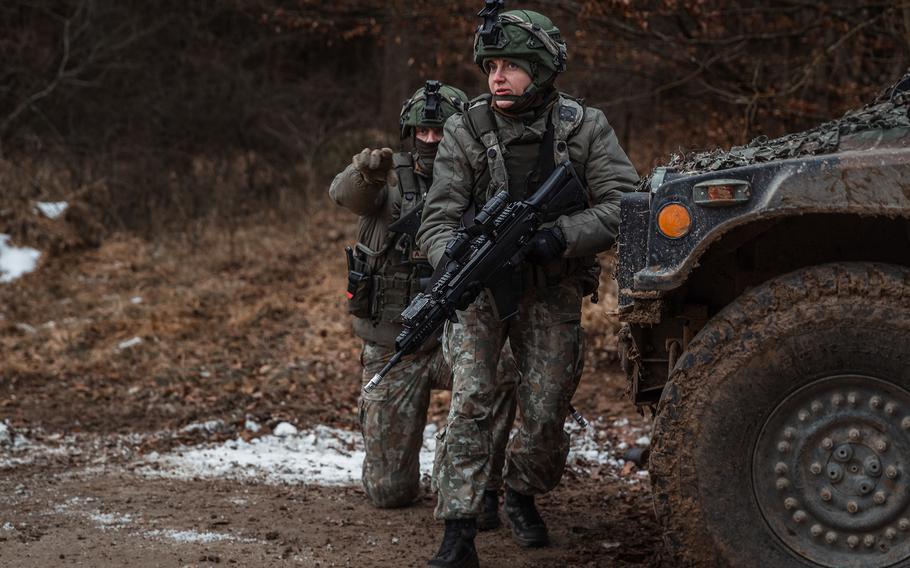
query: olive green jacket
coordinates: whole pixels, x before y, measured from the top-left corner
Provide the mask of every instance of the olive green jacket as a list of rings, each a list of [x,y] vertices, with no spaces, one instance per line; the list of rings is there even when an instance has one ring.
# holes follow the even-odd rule
[[[385,183],[371,183],[352,165],[348,165],[343,171],[336,175],[329,188],[329,195],[335,203],[346,208],[358,216],[357,229],[357,241],[374,251],[381,251],[385,246],[389,233],[388,226],[399,218],[402,197],[400,191],[395,191]],[[371,267],[376,268],[379,259],[374,257]]]
[[[570,159],[585,181],[589,195],[590,207],[576,213],[559,217],[555,223],[562,231],[567,242],[566,257],[590,256],[608,249],[613,243],[618,233],[620,193],[634,190],[639,178],[602,111],[587,107],[581,122],[567,139]],[[424,206],[421,226],[417,236],[418,245],[434,267],[442,257],[446,245],[459,225],[463,214],[469,206],[482,207],[486,200],[489,178],[484,144],[472,135],[464,114],[452,116],[447,122],[435,161],[433,181]],[[531,137],[542,139],[546,129],[548,112],[543,112],[531,124],[494,112],[500,142],[507,151],[510,142]]]
[[[365,249],[371,253],[368,262],[374,274],[384,266],[388,257],[389,239],[394,236],[389,230],[389,226],[400,218],[403,196],[400,187],[391,187],[384,182],[370,182],[352,165],[348,165],[343,171],[336,175],[329,188],[329,195],[334,202],[358,215],[356,238],[360,249]],[[387,346],[393,345],[394,339],[401,330],[401,324],[388,321],[374,321],[368,318],[354,318],[354,330],[357,335],[365,340]],[[431,181],[419,172],[415,170],[421,193]],[[427,349],[436,345],[433,341],[427,341]]]

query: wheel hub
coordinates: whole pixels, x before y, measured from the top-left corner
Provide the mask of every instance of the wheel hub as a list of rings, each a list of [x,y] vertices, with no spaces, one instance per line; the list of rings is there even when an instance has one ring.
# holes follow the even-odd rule
[[[886,381],[853,375],[839,375],[818,380],[789,395],[771,414],[760,433],[753,458],[752,476],[756,499],[766,522],[779,539],[795,554],[823,566],[885,568],[910,557],[910,463],[905,462],[910,454],[910,392]]]

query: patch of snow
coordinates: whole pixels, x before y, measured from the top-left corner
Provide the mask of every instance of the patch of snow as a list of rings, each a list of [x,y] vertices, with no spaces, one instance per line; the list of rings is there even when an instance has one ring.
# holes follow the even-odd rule
[[[649,446],[651,441],[649,436],[645,435],[646,436],[642,436],[635,441],[635,444],[639,446],[645,447]]]
[[[118,529],[130,524],[133,520],[132,516],[128,514],[104,513],[95,512],[88,514],[89,519],[93,521],[100,529]]]
[[[213,433],[223,429],[225,425],[222,420],[211,420],[201,423],[192,423],[180,429],[179,432],[184,433],[204,432]]]
[[[62,503],[58,503],[53,509],[56,513],[87,518],[101,530],[129,530],[130,534],[182,543],[209,543],[227,541],[251,543],[257,542],[256,540],[238,537],[233,535],[213,532],[200,532],[193,530],[164,529],[144,530],[136,526],[142,520],[129,514],[113,513],[102,513],[96,508],[87,512],[86,507],[97,501],[95,498],[74,496]],[[9,530],[13,527],[8,523],[2,527]]]
[[[17,433],[13,438],[13,449],[16,450],[30,449],[30,448],[34,447],[30,440],[23,435]]]
[[[282,437],[289,437],[294,436],[298,434],[298,429],[290,423],[286,422],[281,422],[274,428],[273,433],[275,436]]]
[[[249,431],[255,433],[259,432],[261,430],[261,426],[255,421],[250,419],[246,419],[244,425],[244,429]]]
[[[626,417],[621,419],[617,420],[612,423],[612,426],[618,428],[623,428],[629,426],[629,421]]]
[[[57,202],[37,202],[35,207],[36,211],[50,219],[55,219],[61,216],[68,208],[68,203],[64,201]]]
[[[318,483],[330,485],[345,485],[358,483],[364,455],[360,433],[320,426],[316,428],[282,436],[272,435],[260,437],[247,442],[238,438],[217,446],[206,445],[179,449],[156,460],[157,468],[138,468],[138,472],[149,477],[188,478],[207,478],[262,479],[268,483]],[[432,458],[431,453],[424,462],[431,467]],[[279,423],[277,431],[284,430]]]
[[[144,532],[144,535],[151,538],[157,538],[169,540],[179,543],[208,543],[224,541],[233,541],[254,542],[249,539],[240,539],[232,535],[220,533],[206,532],[202,533],[191,530],[177,530],[171,529],[159,530],[157,529]]]
[[[13,437],[8,424],[8,421],[2,421],[0,424],[0,446],[8,446],[12,445],[13,441]]]
[[[11,523],[7,522],[6,522],[1,526],[2,530],[9,531],[14,530],[15,528]]]
[[[136,305],[140,304],[143,302],[143,298],[140,296],[135,296],[129,299],[130,303]]]
[[[40,257],[41,253],[34,249],[27,247],[15,247],[9,244],[10,236],[7,234],[0,234],[0,283],[5,283],[10,282],[29,272],[34,270]]]
[[[135,336],[129,339],[119,342],[116,349],[122,351],[138,345],[143,342],[142,337]]]
[[[625,461],[615,456],[615,449],[607,437],[600,435],[601,430],[597,430],[595,425],[583,429],[577,429],[572,432],[570,449],[567,461],[567,466],[577,469],[587,469],[594,465],[606,465],[617,470],[621,469]]]
[[[158,456],[146,455],[143,463],[135,471],[143,476],[184,479],[203,478],[221,478],[257,480],[272,484],[299,483],[330,485],[355,485],[359,483],[364,455],[362,435],[358,432],[321,426],[291,433],[290,424],[280,423],[273,434],[248,441],[238,438],[219,445],[204,445],[180,448],[168,454]],[[615,456],[615,448],[597,427],[574,430],[568,461],[571,468],[582,469],[603,465],[620,471],[625,462]],[[436,426],[431,424],[426,427],[419,457],[422,475],[431,475],[436,442]]]
[[[21,322],[16,323],[14,327],[18,330],[30,335],[37,333],[37,329],[29,324]]]
[[[23,435],[14,431],[10,426],[8,420],[0,421],[0,469],[4,469],[21,465],[32,463],[34,459],[31,454],[36,453],[51,453],[52,449],[45,446],[34,445],[30,440]]]

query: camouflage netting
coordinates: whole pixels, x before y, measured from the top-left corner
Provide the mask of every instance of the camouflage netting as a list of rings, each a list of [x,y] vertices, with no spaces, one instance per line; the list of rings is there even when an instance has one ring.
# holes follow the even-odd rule
[[[709,172],[775,160],[831,153],[838,149],[841,137],[868,130],[910,127],[910,71],[902,79],[887,89],[872,102],[859,109],[848,111],[842,118],[827,122],[812,129],[774,139],[763,136],[757,137],[748,144],[727,150],[718,149],[682,155],[673,155],[666,166],[682,173]],[[649,187],[650,175],[641,182],[640,190]]]

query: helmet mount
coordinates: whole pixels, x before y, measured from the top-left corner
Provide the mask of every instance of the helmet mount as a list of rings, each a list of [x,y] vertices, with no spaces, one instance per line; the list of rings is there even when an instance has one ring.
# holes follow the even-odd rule
[[[414,135],[417,127],[442,128],[449,117],[454,114],[461,112],[468,102],[468,98],[463,91],[437,80],[427,80],[424,86],[419,89],[408,99],[404,101],[399,118],[399,122],[401,138],[405,139]]]
[[[442,102],[441,100],[440,89],[442,85],[438,80],[427,80],[424,88],[425,102],[422,113],[422,122],[433,121],[438,121],[440,118],[441,106]]]
[[[499,13],[504,7],[504,0],[485,0],[483,9],[478,12],[477,16],[483,19],[483,23],[479,25],[477,31],[484,45],[489,46],[493,46],[498,44],[502,28],[499,22]]]

